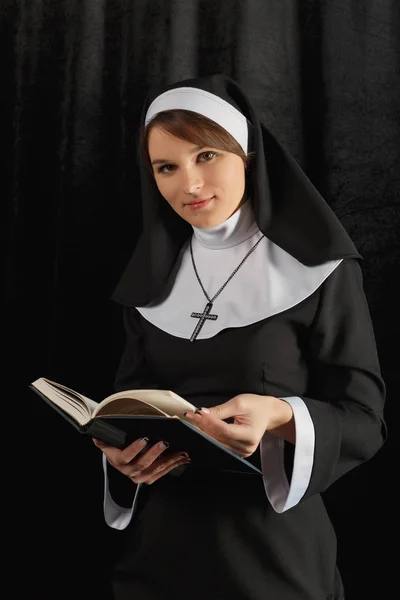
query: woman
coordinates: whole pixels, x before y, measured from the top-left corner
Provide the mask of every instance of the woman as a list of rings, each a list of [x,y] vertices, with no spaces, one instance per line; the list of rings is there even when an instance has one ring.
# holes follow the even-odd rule
[[[123,307],[127,343],[116,379],[116,390],[143,387],[171,389],[200,408],[187,414],[200,428],[262,468],[263,477],[199,471],[184,454],[168,453],[162,441],[148,448],[146,440],[138,440],[122,451],[94,440],[103,452],[105,475],[105,520],[113,528],[126,529],[127,547],[114,572],[114,599],[156,600],[178,598],[232,600],[308,600],[341,599],[345,596],[336,566],[336,538],[320,494],[345,473],[374,456],[385,440],[383,413],[385,387],[381,377],[372,327],[363,288],[358,252],[335,216],[293,159],[262,124],[249,100],[233,80],[218,75],[207,78],[183,81],[151,92],[145,104],[140,159],[143,211],[143,234],[113,296]]]

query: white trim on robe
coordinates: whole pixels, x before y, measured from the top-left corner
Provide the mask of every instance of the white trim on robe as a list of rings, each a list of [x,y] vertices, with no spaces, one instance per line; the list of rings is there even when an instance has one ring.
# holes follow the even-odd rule
[[[284,466],[284,453],[285,441],[267,432],[263,436],[260,445],[261,464],[265,491],[272,507],[278,513],[285,512],[300,502],[308,487],[310,480],[314,461],[315,439],[315,431],[313,422],[304,401],[299,397],[285,397],[281,399],[289,403],[293,409],[296,433],[296,438],[294,458],[291,480],[289,485]]]
[[[123,530],[127,527],[130,522],[135,511],[138,495],[138,493],[142,484],[138,484],[131,508],[123,507],[117,504],[112,497],[109,488],[109,483],[107,469],[107,460],[105,455],[103,453],[102,459],[104,478],[104,497],[103,508],[105,521],[107,525],[114,529]]]

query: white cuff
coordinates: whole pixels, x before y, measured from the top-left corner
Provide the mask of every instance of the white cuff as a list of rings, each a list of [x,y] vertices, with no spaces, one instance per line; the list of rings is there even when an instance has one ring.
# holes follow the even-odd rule
[[[125,529],[131,521],[136,505],[139,491],[142,484],[138,484],[131,508],[121,507],[112,498],[109,488],[107,469],[107,460],[105,455],[103,454],[102,460],[103,464],[104,480],[104,500],[103,507],[104,517],[107,525],[114,529],[121,530]]]
[[[285,441],[266,431],[260,443],[261,461],[264,485],[267,496],[274,510],[279,513],[285,512],[297,504],[303,497],[309,485],[314,461],[315,437],[314,425],[306,405],[300,397],[286,397],[281,399],[289,403],[293,409],[296,432],[296,441],[292,474],[290,486],[287,478],[284,466],[284,453]]]

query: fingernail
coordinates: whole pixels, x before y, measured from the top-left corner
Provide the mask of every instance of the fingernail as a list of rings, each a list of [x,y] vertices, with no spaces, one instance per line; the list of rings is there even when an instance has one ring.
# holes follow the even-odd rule
[[[161,442],[160,442],[159,446],[161,447],[159,448],[165,449],[169,447],[169,443],[168,443],[164,441],[163,441]]]
[[[189,458],[189,456],[187,452],[182,452],[178,454],[180,455],[178,456]]]
[[[140,443],[143,445],[145,445],[149,442],[149,438],[148,437],[144,437],[140,439]]]
[[[202,413],[209,414],[210,414],[210,410],[206,408],[202,407],[201,408],[197,408],[196,407],[195,414],[201,415]]]
[[[193,415],[188,413],[189,412],[185,412],[184,415],[186,418],[191,419],[193,418]]]

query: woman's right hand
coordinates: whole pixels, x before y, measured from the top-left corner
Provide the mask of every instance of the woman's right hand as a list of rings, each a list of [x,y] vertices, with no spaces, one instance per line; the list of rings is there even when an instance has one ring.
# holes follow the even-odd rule
[[[143,452],[149,441],[145,438],[135,441],[122,450],[107,444],[92,437],[94,443],[105,455],[109,463],[120,472],[128,477],[135,483],[145,483],[149,485],[165,475],[180,465],[191,463],[189,456],[184,452],[180,453],[176,452],[163,454],[169,445],[164,442],[158,442]]]

